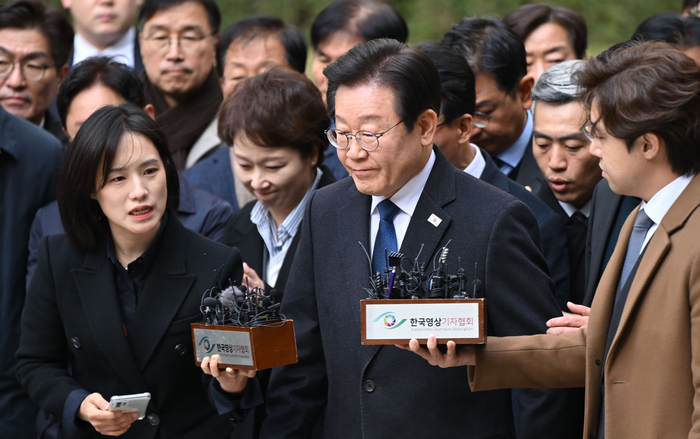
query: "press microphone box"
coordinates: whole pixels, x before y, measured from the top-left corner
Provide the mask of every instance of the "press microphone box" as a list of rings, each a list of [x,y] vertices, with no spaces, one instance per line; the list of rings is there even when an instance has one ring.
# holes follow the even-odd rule
[[[205,324],[206,323],[191,324],[192,338],[196,365],[200,366],[203,358],[218,354],[220,368],[231,367],[244,370],[261,370],[298,362],[294,327],[292,319],[260,326],[245,326]]]
[[[383,345],[408,344],[411,339],[415,338],[422,344],[426,343],[429,336],[436,335],[438,344],[445,344],[451,340],[458,344],[484,344],[486,340],[485,298],[463,299],[367,299],[361,301],[362,345]]]

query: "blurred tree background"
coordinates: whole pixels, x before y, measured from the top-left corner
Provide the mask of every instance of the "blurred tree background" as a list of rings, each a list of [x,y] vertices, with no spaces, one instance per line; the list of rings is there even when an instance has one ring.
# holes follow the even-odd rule
[[[628,39],[639,24],[651,15],[662,12],[681,12],[682,0],[563,0],[552,3],[572,8],[584,17],[589,27],[589,55],[594,55],[615,43]],[[437,41],[464,16],[479,17],[487,15],[502,17],[517,7],[530,2],[521,0],[388,0],[404,15],[409,27],[409,44],[428,39]],[[332,1],[328,0],[219,0],[225,26],[244,17],[259,14],[271,14],[298,25],[307,32],[315,16]]]
[[[553,3],[569,7],[580,13],[587,21],[589,32],[589,56],[595,55],[614,43],[628,39],[638,24],[651,15],[662,12],[671,12],[680,13],[683,0],[561,0]],[[530,2],[521,0],[389,0],[404,15],[409,27],[409,44],[428,39],[437,40],[464,16],[479,17],[487,15],[502,17],[515,8]],[[258,14],[275,15],[304,29],[307,34],[314,17],[332,0],[218,0],[223,16],[223,28],[240,19]],[[60,4],[60,0],[48,0],[48,3]]]

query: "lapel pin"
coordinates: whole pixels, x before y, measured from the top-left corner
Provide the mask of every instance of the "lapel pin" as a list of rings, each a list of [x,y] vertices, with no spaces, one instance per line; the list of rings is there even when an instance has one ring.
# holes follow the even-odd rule
[[[428,222],[432,224],[433,226],[438,227],[442,221],[442,219],[441,219],[434,214],[431,214],[429,218],[428,217]]]

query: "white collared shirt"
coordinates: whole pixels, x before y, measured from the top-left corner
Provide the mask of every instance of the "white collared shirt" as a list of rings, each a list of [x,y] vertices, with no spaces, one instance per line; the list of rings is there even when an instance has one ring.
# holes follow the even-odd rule
[[[124,64],[134,69],[135,62],[134,55],[134,45],[136,34],[135,28],[132,26],[121,39],[112,45],[101,51],[93,46],[78,33],[75,34],[74,41],[74,49],[73,66],[88,58],[95,56],[104,56],[111,57],[116,61]]]
[[[412,216],[434,164],[436,159],[435,152],[431,151],[430,157],[424,168],[393,195],[390,199],[400,210],[393,221],[397,240],[397,248],[400,249]],[[372,256],[377,233],[379,228],[380,214],[377,207],[380,202],[387,198],[383,196],[372,196],[371,213],[370,246],[370,256]]]
[[[640,210],[644,210],[647,215],[654,223],[646,234],[644,242],[640,250],[640,254],[651,238],[665,215],[688,185],[695,175],[681,176],[676,179],[664,187],[651,197],[649,202],[642,201]]]
[[[496,156],[499,159],[504,163],[500,168],[502,172],[508,175],[518,166],[524,155],[527,149],[532,144],[533,124],[533,117],[531,111],[526,109],[527,121],[522,133],[513,145]]]
[[[471,144],[469,145],[475,150],[475,155],[471,163],[463,171],[479,180],[485,168],[486,162],[483,156],[480,148],[477,145]]]
[[[263,280],[270,285],[274,287],[288,250],[294,237],[298,231],[304,214],[306,205],[310,199],[313,192],[318,188],[323,172],[319,166],[316,170],[316,176],[303,198],[284,220],[281,225],[277,226],[268,209],[258,201],[253,208],[250,215],[251,222],[256,225],[258,232],[264,241],[267,252],[264,261],[266,265]]]
[[[592,198],[580,209],[578,209],[569,203],[558,201],[558,202],[567,215],[570,217],[577,211],[580,211],[587,219],[589,216],[591,211],[592,203]]]

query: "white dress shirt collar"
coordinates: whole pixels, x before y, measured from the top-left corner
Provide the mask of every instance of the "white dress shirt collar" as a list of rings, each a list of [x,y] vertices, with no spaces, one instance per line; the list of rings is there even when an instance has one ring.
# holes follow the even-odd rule
[[[101,51],[92,45],[78,33],[75,34],[74,41],[74,48],[73,65],[77,64],[82,61],[90,57],[97,56],[107,56],[130,67],[134,68],[135,63],[134,54],[134,46],[136,34],[133,25],[121,39],[112,45]]]
[[[654,223],[650,228],[646,235],[642,248],[644,249],[658,227],[663,218],[674,203],[696,175],[680,176],[653,195],[648,202],[642,201],[640,210],[644,210],[647,215]]]
[[[578,209],[569,203],[558,201],[559,204],[570,218],[576,211],[580,211],[584,216],[588,218],[590,214],[592,205],[592,198],[580,209]]]
[[[479,180],[485,168],[486,162],[479,147],[473,144],[470,144],[470,147],[474,148],[475,154],[472,161],[463,171]]]
[[[532,140],[533,128],[533,119],[531,111],[526,109],[527,119],[526,125],[521,134],[514,144],[504,151],[496,156],[505,164],[500,169],[507,175],[518,166]]]
[[[393,221],[396,234],[398,248],[400,249],[409,224],[414,211],[429,177],[436,159],[435,152],[431,151],[430,157],[424,168],[393,195],[390,199],[400,210]],[[373,251],[375,241],[379,226],[380,216],[377,205],[387,197],[382,196],[372,196],[372,202],[370,212],[371,216],[370,245],[370,251]]]

